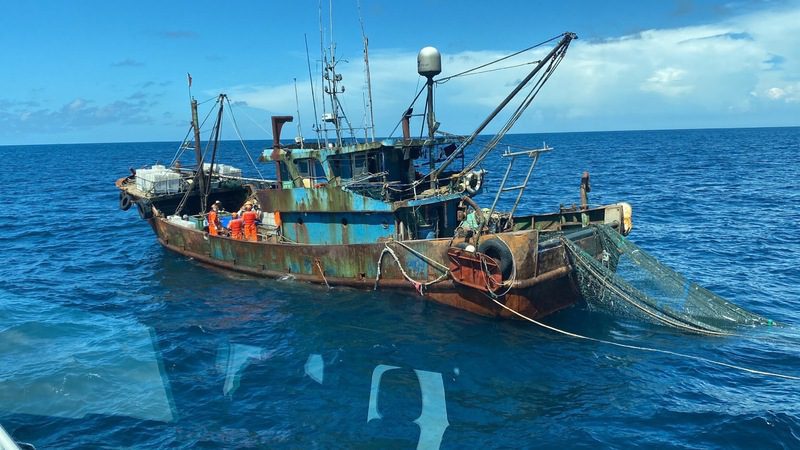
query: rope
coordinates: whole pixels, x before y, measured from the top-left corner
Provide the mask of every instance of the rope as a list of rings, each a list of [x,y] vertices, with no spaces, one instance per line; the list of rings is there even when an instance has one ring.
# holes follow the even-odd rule
[[[424,289],[443,280],[449,276],[449,270],[434,280],[427,282],[420,282],[415,280],[409,276],[403,267],[399,259],[393,249],[390,248],[387,242],[379,257],[377,265],[377,271],[376,278],[373,290],[377,290],[382,271],[382,261],[385,254],[389,253],[393,258],[405,279],[409,281],[414,287],[417,292],[422,296],[424,296]]]
[[[323,270],[318,259],[317,261],[316,259],[315,264],[316,266],[319,270],[325,284],[328,289],[331,289],[331,287],[328,282],[326,278]]]
[[[190,126],[188,131],[183,139],[169,165],[171,168],[175,163],[183,154],[187,148],[187,143],[189,136],[192,132],[192,126]]]
[[[560,50],[549,63],[545,70],[531,88],[529,92],[509,118],[503,127],[497,132],[495,136],[473,159],[466,167],[462,169],[461,173],[465,173],[472,170],[480,164],[492,150],[496,147],[499,142],[518,120],[526,109],[528,108],[545,84],[550,78],[566,54],[568,46]]]
[[[789,375],[753,369],[697,356],[667,350],[621,343],[590,337],[567,331],[545,324],[518,312],[500,302],[493,298],[488,297],[495,303],[506,310],[523,319],[551,331],[571,337],[628,349],[665,354],[690,359],[754,374],[793,380],[800,380],[798,376]]]
[[[521,67],[527,65],[537,64],[541,62],[540,60],[534,60],[532,61],[526,62],[509,66],[506,66],[498,68],[468,73],[463,73],[462,76],[466,76],[483,74],[498,71],[516,68]],[[437,80],[436,83],[439,84],[443,84],[450,80],[450,79],[454,77],[448,77],[442,80]]]
[[[170,165],[173,166],[177,160],[181,157],[186,150],[189,149],[188,144],[188,138],[192,131],[193,127],[191,125],[187,133],[179,147]],[[212,107],[209,111],[199,126],[201,129],[214,110]],[[216,98],[215,97],[198,104],[201,105],[207,102]]]
[[[405,112],[412,108],[421,94],[425,89],[424,85],[423,88],[418,91],[418,92],[406,110],[404,110],[404,114],[397,123],[389,135],[390,138],[393,137],[395,132],[402,122],[403,118],[404,118]],[[419,83],[419,78],[418,80],[418,85]]]
[[[229,99],[225,97],[229,107],[228,112],[230,118],[233,124],[234,129],[241,144],[245,153],[247,156],[251,164],[258,174],[262,181],[264,178],[257,166],[246,146],[243,139],[234,115],[232,105]]]
[[[197,163],[197,167],[195,172],[195,176],[199,175],[205,177],[203,166],[207,152],[212,141],[209,139],[206,144],[206,148],[201,153],[201,160]],[[183,209],[191,193],[195,188],[195,184],[193,184],[192,189],[188,189],[175,210],[174,214],[179,215]],[[203,120],[197,127],[201,129],[213,112],[215,108],[211,108]],[[206,208],[204,197],[205,193],[200,192],[201,200],[201,213],[205,214],[205,206]],[[209,172],[213,171],[213,159],[209,171]],[[206,100],[200,104],[206,103],[211,100]],[[194,145],[199,146],[199,141]]]
[[[440,84],[450,80],[450,79],[458,77],[499,62],[513,57],[525,52],[549,43],[564,36],[564,32],[552,38],[511,54],[490,62],[459,73],[448,77],[442,78],[436,81],[436,82]]]
[[[209,102],[217,99],[218,97],[215,95],[203,101],[198,103],[198,106]]]
[[[441,271],[445,272],[449,272],[449,268],[431,259],[402,242],[400,241],[391,241],[405,248],[410,252],[424,260],[426,262],[435,267]]]
[[[504,296],[509,293],[512,288],[517,276],[516,263],[513,257],[513,253],[510,247],[506,242],[499,238],[496,238],[506,246],[512,256],[511,260],[512,266],[512,272],[508,280],[493,288],[490,284],[493,284],[486,261],[486,255],[480,254],[481,266],[484,272],[484,276],[486,280],[486,286],[490,296],[493,300]],[[506,285],[506,290],[501,294],[496,294],[493,290]]]

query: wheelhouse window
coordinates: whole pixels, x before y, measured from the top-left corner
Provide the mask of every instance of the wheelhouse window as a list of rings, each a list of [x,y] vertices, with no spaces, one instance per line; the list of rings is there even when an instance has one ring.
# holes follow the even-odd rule
[[[328,159],[331,165],[333,175],[345,179],[354,179],[365,178],[370,174],[374,174],[381,171],[378,152],[371,151],[332,156]]]
[[[293,161],[298,172],[299,177],[311,184],[315,185],[321,183],[325,183],[328,181],[321,163],[317,160],[312,158],[305,158],[303,159],[297,159]]]

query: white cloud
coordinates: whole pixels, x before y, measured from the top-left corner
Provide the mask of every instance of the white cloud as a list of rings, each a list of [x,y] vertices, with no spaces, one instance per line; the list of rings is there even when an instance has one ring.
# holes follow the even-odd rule
[[[599,42],[575,41],[563,63],[514,131],[662,128],[705,126],[796,125],[800,112],[800,48],[791,37],[800,35],[800,6],[793,9],[764,11],[732,18],[720,23],[672,29],[651,30]],[[513,69],[457,78],[437,87],[437,119],[442,122],[442,129],[462,133],[471,131],[533,66],[527,65]],[[416,51],[371,50],[371,66],[375,112],[379,135],[388,134],[425,80],[416,76]],[[238,86],[227,90],[232,98],[272,113],[295,113],[294,83],[288,81],[278,85]],[[343,98],[352,122],[359,127],[362,122],[363,67],[358,61],[341,67],[347,92]],[[508,49],[472,51],[450,54],[441,48],[443,55],[443,78],[510,53]],[[310,123],[310,97],[307,79],[297,80],[304,123]],[[500,68],[541,58],[546,49],[499,63]],[[424,105],[424,94],[415,111],[420,113]],[[322,108],[318,100],[318,115]]]
[[[780,88],[774,87],[767,90],[767,96],[772,99],[775,100],[779,100],[785,97],[787,92]]]
[[[66,108],[70,111],[78,111],[84,108],[87,104],[85,100],[78,98],[69,103]]]
[[[774,87],[767,89],[764,93],[765,96],[771,100],[786,103],[800,103],[800,82],[781,85],[783,87]]]
[[[658,70],[641,85],[642,91],[656,92],[668,96],[676,96],[690,92],[693,87],[682,83],[687,72],[685,70],[672,67],[667,67]]]

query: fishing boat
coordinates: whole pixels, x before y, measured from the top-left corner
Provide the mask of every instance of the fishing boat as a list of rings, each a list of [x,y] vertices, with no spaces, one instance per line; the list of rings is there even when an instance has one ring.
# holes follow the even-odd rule
[[[418,72],[426,81],[409,108],[399,114],[402,137],[378,139],[366,132],[358,138],[341,107],[339,97],[343,91],[333,48],[324,58],[324,89],[330,109],[322,113],[315,143],[300,139],[287,145],[280,139],[283,125],[293,120],[293,116],[273,116],[273,146],[263,151],[259,161],[275,166],[275,180],[243,178],[240,170],[216,162],[216,140],[210,139],[202,150],[196,100],[192,102],[193,141],[184,141],[183,148],[195,150],[195,168],[156,166],[139,170],[116,181],[122,210],[135,206],[142,218],[150,224],[161,246],[203,263],[259,277],[285,278],[337,287],[404,290],[418,297],[485,316],[541,318],[581,301],[581,292],[570,257],[570,248],[578,247],[597,260],[607,257],[595,225],[604,224],[626,235],[631,229],[631,208],[626,202],[592,207],[588,204],[589,178],[586,173],[581,181],[581,204],[544,214],[517,214],[537,161],[552,148],[506,148],[500,160],[507,164],[502,180],[490,190],[494,193],[492,204],[479,205],[474,198],[487,190],[487,172],[480,166],[531,103],[565,55],[576,34],[565,33],[547,42],[552,48],[470,135],[460,136],[441,131],[434,111],[434,90],[441,72],[441,54],[433,47],[422,48],[417,59]],[[234,211],[247,202],[258,212],[257,233],[249,239],[209,231],[208,207],[217,202]],[[480,134],[504,111],[509,118],[488,141]],[[218,96],[218,119],[210,135],[217,139],[226,95]],[[428,134],[412,136],[410,123],[420,117]],[[426,99],[422,113],[415,115],[412,107],[421,96]],[[214,213],[224,225],[233,214],[220,211]],[[526,174],[521,180],[512,179],[515,173]]]

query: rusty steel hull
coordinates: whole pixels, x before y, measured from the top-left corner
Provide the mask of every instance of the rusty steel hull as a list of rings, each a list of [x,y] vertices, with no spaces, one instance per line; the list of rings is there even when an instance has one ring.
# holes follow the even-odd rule
[[[314,245],[243,241],[221,236],[211,236],[204,232],[179,226],[159,217],[148,219],[160,242],[165,248],[207,264],[234,271],[261,277],[277,278],[289,275],[300,281],[365,289],[389,289],[404,290],[415,296],[484,316],[516,318],[513,314],[496,304],[486,292],[455,283],[448,277],[423,289],[421,295],[413,284],[404,276],[403,271],[413,280],[424,283],[439,279],[445,273],[436,263],[446,268],[451,239],[439,239],[367,244],[333,245]],[[516,272],[515,280],[508,292],[498,299],[506,306],[529,317],[540,318],[572,305],[581,298],[574,279],[565,249],[559,241],[545,238],[545,234],[534,229],[490,235],[484,239],[498,238],[504,241],[512,251]],[[575,240],[581,246],[591,251],[599,248],[593,233]],[[386,247],[391,249],[396,257],[386,251]],[[376,283],[380,262],[380,278]]]

